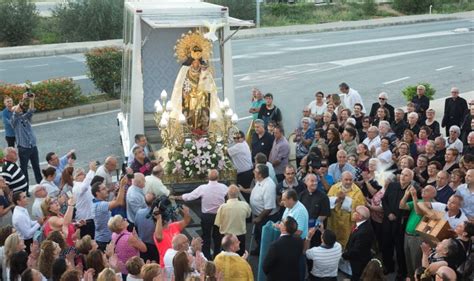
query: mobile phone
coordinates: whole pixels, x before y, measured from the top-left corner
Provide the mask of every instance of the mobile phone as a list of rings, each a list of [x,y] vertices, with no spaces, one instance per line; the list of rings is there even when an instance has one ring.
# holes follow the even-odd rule
[[[73,194],[71,191],[67,191],[66,194],[68,197],[69,198],[70,198],[74,195]]]

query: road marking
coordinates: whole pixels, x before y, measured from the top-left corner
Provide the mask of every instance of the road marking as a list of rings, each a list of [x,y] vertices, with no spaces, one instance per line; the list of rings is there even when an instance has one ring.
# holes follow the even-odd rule
[[[73,81],[84,80],[90,79],[86,76],[88,75],[79,75],[81,76],[64,77],[61,78],[69,78],[73,80]],[[35,85],[40,83],[46,80],[41,80],[43,81],[38,81],[30,82],[29,84]],[[24,86],[27,84],[25,83],[19,83],[18,86]],[[49,79],[53,79],[55,78],[51,78]]]
[[[436,71],[440,71],[448,69],[455,67],[451,65],[451,66],[444,67],[436,69]]]
[[[401,81],[411,78],[409,77],[404,77],[402,78],[401,78],[385,82],[382,84],[386,85]]]
[[[254,116],[250,115],[249,116],[243,117],[238,119],[238,122],[250,119]]]
[[[50,64],[39,64],[37,65],[27,65],[23,67],[25,68],[33,68],[47,66]]]

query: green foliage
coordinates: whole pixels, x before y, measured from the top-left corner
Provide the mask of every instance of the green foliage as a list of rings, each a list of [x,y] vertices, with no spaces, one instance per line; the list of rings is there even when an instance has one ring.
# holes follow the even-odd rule
[[[434,0],[394,0],[393,4],[395,9],[406,14],[419,14],[428,13],[429,11],[429,6],[433,4]]]
[[[51,17],[41,17],[34,31],[35,37],[35,39],[39,41],[40,44],[47,44],[60,43],[61,39],[59,35],[57,25],[57,21],[55,18]]]
[[[433,9],[433,13],[452,13],[466,11],[470,11],[474,10],[474,1],[470,0],[434,0]]]
[[[118,39],[122,37],[123,23],[123,10],[124,0],[67,0],[57,5],[53,12],[53,17],[56,17],[59,34],[62,41],[92,41],[112,39]]]
[[[33,37],[33,29],[37,24],[39,16],[35,4],[28,0],[2,0],[0,4],[0,40],[11,46],[21,45],[30,43]]]
[[[110,47],[106,47],[104,48],[97,48],[92,50],[85,54],[88,71],[88,76],[94,83],[97,88],[103,92],[108,94],[112,97],[119,97],[120,95],[121,76],[122,60],[122,49]]]
[[[364,1],[362,4],[362,9],[366,15],[373,16],[377,14],[377,5],[375,2],[375,0],[364,0]]]
[[[230,16],[233,17],[244,20],[256,20],[256,0],[205,0],[205,2],[213,3],[214,4],[223,6],[228,7]]]
[[[422,83],[418,83],[417,85],[413,85],[406,87],[403,91],[402,89],[402,94],[406,99],[407,101],[411,101],[417,94],[417,87],[418,85],[422,85],[425,86],[426,89],[425,94],[429,99],[429,100],[433,100],[434,94],[435,96],[436,90],[428,83],[424,82]]]
[[[73,80],[69,78],[65,78],[61,79],[52,79],[44,81],[34,85],[30,85],[32,92],[36,93],[35,106],[38,112],[65,108],[77,105],[78,102],[81,101],[81,90],[79,86],[73,82]],[[13,98],[14,102],[18,102],[22,97],[23,93],[26,91],[25,86],[20,86],[13,84],[0,84],[0,99],[3,100],[4,96],[9,96]]]

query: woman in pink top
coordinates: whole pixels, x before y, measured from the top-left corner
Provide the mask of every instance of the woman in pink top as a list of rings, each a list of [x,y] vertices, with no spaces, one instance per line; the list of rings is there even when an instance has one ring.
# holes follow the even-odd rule
[[[56,198],[46,197],[41,206],[42,211],[45,217],[45,221],[43,225],[43,229],[45,237],[47,237],[51,231],[61,231],[66,238],[67,245],[71,247],[74,246],[75,240],[77,239],[76,228],[72,222],[72,218],[75,205],[75,200],[72,196],[68,201],[68,206],[65,214],[63,215],[60,211],[60,204]]]
[[[422,126],[419,131],[418,136],[418,138],[415,143],[417,148],[418,155],[425,153],[425,147],[428,142],[429,139],[428,138],[431,133],[431,129],[427,126]]]
[[[128,221],[119,215],[115,215],[115,216],[109,219],[108,224],[109,229],[113,232],[112,235],[112,240],[115,244],[115,254],[117,255],[119,262],[119,267],[122,274],[126,275],[128,272],[125,265],[129,258],[136,256],[139,256],[139,252],[147,252],[146,244],[139,239],[137,234],[134,229],[133,233],[127,230],[128,225],[129,225]]]

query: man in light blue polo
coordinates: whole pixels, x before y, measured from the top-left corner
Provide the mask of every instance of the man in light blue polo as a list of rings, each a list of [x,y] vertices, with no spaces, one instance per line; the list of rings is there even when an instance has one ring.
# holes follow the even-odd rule
[[[281,201],[286,208],[282,216],[282,220],[288,216],[292,217],[297,221],[298,225],[298,229],[295,234],[304,240],[307,236],[308,232],[308,225],[309,215],[307,210],[303,204],[298,200],[297,192],[293,189],[288,189],[283,193]]]
[[[355,169],[351,164],[347,163],[347,155],[346,151],[340,149],[337,153],[337,163],[334,163],[329,166],[328,173],[332,177],[334,182],[338,182],[341,180],[342,174],[343,172],[348,171],[353,175],[355,174]]]
[[[135,173],[132,182],[132,186],[128,190],[126,196],[126,202],[127,218],[130,223],[133,224],[135,223],[135,218],[137,211],[143,208],[146,208],[147,206],[145,199],[144,186],[145,188],[145,176],[141,173]]]

